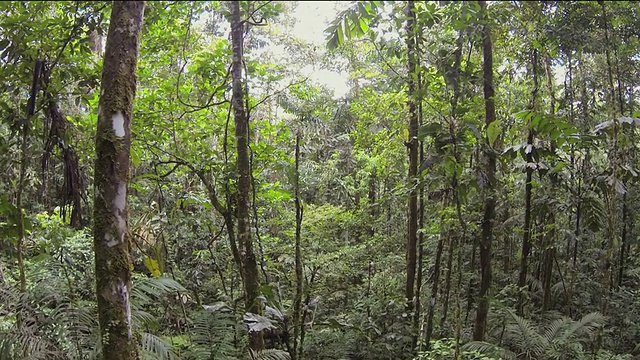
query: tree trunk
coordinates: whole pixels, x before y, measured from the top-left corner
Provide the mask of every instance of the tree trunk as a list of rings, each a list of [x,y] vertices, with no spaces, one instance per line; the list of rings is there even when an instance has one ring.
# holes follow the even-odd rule
[[[601,2],[605,39],[605,51],[607,68],[608,80],[606,92],[606,101],[609,112],[609,120],[613,122],[613,134],[610,140],[608,156],[610,168],[609,169],[614,179],[619,179],[619,159],[617,145],[617,139],[620,128],[617,118],[617,111],[615,101],[611,58],[609,49],[610,45],[608,31],[609,25],[605,6],[605,2]],[[617,207],[617,191],[614,185],[611,185],[606,194],[608,210],[607,219],[607,247],[603,267],[603,293],[601,301],[601,311],[605,316],[607,313],[608,303],[613,284],[612,277],[612,266],[614,250],[618,243],[616,227]]]
[[[369,233],[369,237],[371,238],[375,235],[375,231],[376,227],[375,225],[377,218],[377,203],[376,205],[377,197],[377,172],[374,164],[374,167],[370,175],[368,187],[368,196],[369,212],[370,222],[368,231]]]
[[[415,26],[415,7],[414,2],[410,0],[407,5],[407,9],[408,15],[406,25],[407,36],[408,66],[408,77],[407,81],[408,89],[409,128],[409,138],[406,144],[409,149],[409,160],[408,179],[411,188],[409,196],[408,207],[407,241],[406,256],[406,289],[405,293],[407,310],[410,314],[414,309],[415,285],[417,258],[418,205],[418,189],[413,184],[416,180],[418,165],[418,120],[415,96],[415,90],[416,86],[413,76],[416,70],[415,37],[414,38]]]
[[[619,253],[619,263],[617,287],[622,287],[624,277],[625,269],[625,264],[626,256],[625,249],[628,245],[627,233],[628,211],[627,196],[628,195],[624,194],[622,202],[623,202],[622,209],[623,216],[622,219],[622,226],[621,243]]]
[[[524,230],[521,252],[522,256],[521,259],[518,283],[519,291],[517,310],[518,315],[522,317],[524,310],[524,289],[527,284],[526,280],[528,271],[528,258],[531,246],[531,224],[532,176],[534,169],[533,149],[526,153],[526,168],[525,199]],[[537,96],[539,88],[538,79],[538,61],[537,50],[533,50],[532,75],[534,86],[532,92],[531,105],[529,106],[530,110],[535,111],[537,102]],[[533,146],[534,132],[530,119],[527,124],[528,128],[527,143],[527,147]]]
[[[542,312],[548,311],[553,306],[552,302],[551,289],[553,277],[553,265],[556,254],[556,217],[553,208],[549,213],[547,218],[546,227],[550,229],[548,236],[544,236],[545,243],[543,245],[543,269],[542,273],[543,295]],[[555,116],[555,106],[556,102],[555,97],[554,82],[554,78],[551,66],[552,61],[548,53],[545,59],[545,71],[547,78],[547,86],[550,98],[549,111],[550,115]],[[557,190],[561,185],[556,175],[551,173],[550,180],[551,184],[550,193],[552,199],[558,198]],[[551,139],[551,150],[555,153],[557,145],[555,141]]]
[[[300,346],[300,355],[302,355],[302,348],[303,344],[298,342],[302,327],[305,325],[301,318],[302,308],[303,284],[304,280],[303,273],[301,241],[301,229],[303,210],[300,198],[299,185],[300,140],[300,133],[296,133],[295,154],[295,181],[294,185],[295,193],[295,207],[296,217],[295,240],[295,262],[296,284],[296,292],[294,302],[294,307],[293,324],[294,328],[293,351],[290,353],[292,360],[298,359],[298,343]]]
[[[485,153],[486,161],[486,183],[484,205],[484,212],[482,224],[482,236],[480,244],[480,253],[481,275],[479,298],[476,315],[473,338],[476,341],[483,341],[486,330],[487,317],[489,309],[489,301],[488,297],[491,284],[491,248],[493,224],[496,203],[494,189],[495,185],[496,161],[496,157],[492,149],[488,149]],[[485,112],[485,121],[487,129],[492,122],[496,121],[493,81],[493,64],[492,43],[489,25],[485,23],[482,30],[483,60],[484,88]],[[484,14],[484,20],[488,21],[486,1],[482,0],[478,2]],[[488,148],[492,145],[488,143]]]
[[[518,283],[519,291],[517,310],[518,315],[522,317],[524,310],[524,298],[523,293],[527,284],[528,260],[531,244],[531,215],[532,179],[533,169],[530,165],[533,161],[532,152],[526,154],[526,171],[525,196],[524,231],[521,252],[521,259]],[[529,132],[527,138],[527,145],[533,146],[533,130],[529,128]]]
[[[443,236],[440,236],[437,247],[434,267],[433,282],[432,281],[431,295],[429,299],[428,307],[427,322],[427,326],[425,338],[427,351],[430,349],[430,340],[432,336],[433,332],[433,320],[435,313],[435,306],[437,301],[440,275],[441,261],[444,244]]]
[[[24,259],[24,241],[26,236],[25,225],[25,218],[23,208],[23,203],[22,198],[25,187],[29,158],[28,153],[28,144],[29,132],[31,121],[35,114],[36,103],[36,99],[39,88],[40,78],[44,63],[40,60],[36,60],[34,67],[33,75],[30,94],[27,106],[27,111],[26,118],[23,124],[21,142],[19,176],[16,197],[16,208],[18,220],[18,234],[16,254],[17,258],[19,275],[20,292],[26,292],[26,279]]]
[[[413,343],[417,345],[420,334],[420,322],[422,307],[421,293],[423,277],[423,261],[425,254],[424,234],[421,230],[418,235],[417,242],[418,251],[417,258],[417,270],[415,294],[414,328],[416,331],[413,341]],[[424,229],[425,195],[425,189],[423,185],[419,185],[418,202],[418,222],[417,229]],[[419,127],[423,126],[422,100],[417,101],[417,110]],[[424,158],[424,143],[419,141],[419,157],[418,164],[423,164]],[[420,92],[422,88],[421,77],[420,72],[417,75],[417,91]],[[427,340],[427,349],[429,345]]]
[[[131,134],[130,130],[136,87],[136,65],[144,8],[144,1],[113,2],[112,11],[103,66],[96,138],[96,157],[94,181],[94,238],[96,277],[96,287],[103,356],[104,359],[137,359],[137,349],[132,329],[130,299],[132,262],[130,257],[131,241],[128,235],[127,192],[129,173]]]
[[[449,308],[449,303],[451,288],[451,280],[453,269],[452,267],[453,263],[454,251],[454,247],[458,243],[455,240],[457,235],[453,235],[448,237],[447,263],[447,269],[445,277],[445,284],[444,293],[442,314],[439,325],[440,329],[440,336],[444,338],[445,334],[444,329],[448,314]]]
[[[244,104],[244,93],[242,87],[243,48],[244,24],[240,18],[240,5],[239,1],[232,1],[231,6],[232,69],[232,103],[234,116],[237,153],[237,169],[238,173],[237,192],[238,240],[241,247],[240,251],[245,294],[245,311],[260,315],[262,311],[261,303],[256,299],[259,295],[259,278],[256,258],[253,248],[250,224],[250,210],[251,176],[248,135],[249,128],[248,124],[249,120]],[[251,349],[258,351],[264,347],[262,334],[258,332],[249,332],[249,345]]]

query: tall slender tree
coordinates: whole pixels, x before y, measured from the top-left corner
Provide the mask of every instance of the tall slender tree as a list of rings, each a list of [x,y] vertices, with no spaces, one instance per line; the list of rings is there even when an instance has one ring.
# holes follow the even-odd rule
[[[96,156],[94,183],[94,240],[98,309],[101,334],[103,358],[111,360],[137,359],[138,355],[132,328],[130,301],[132,261],[130,257],[131,241],[128,235],[127,190],[129,175],[132,112],[136,88],[136,67],[141,29],[145,4],[143,1],[113,2],[103,67],[96,137]]]
[[[234,117],[237,152],[237,193],[238,239],[241,247],[240,252],[245,294],[245,311],[261,315],[261,305],[258,301],[259,289],[258,269],[252,241],[250,215],[251,177],[249,146],[249,121],[247,111],[244,105],[244,92],[242,87],[243,47],[244,30],[245,22],[241,21],[239,1],[232,1],[231,6],[232,67],[232,104]],[[250,332],[249,339],[249,347],[254,350],[261,350],[264,346],[262,334],[258,332]]]
[[[525,198],[524,221],[524,228],[521,252],[521,258],[518,283],[520,290],[518,298],[517,311],[518,315],[522,316],[524,311],[524,288],[527,284],[528,266],[528,260],[531,248],[532,218],[532,189],[533,161],[533,151],[528,151],[526,155],[526,163]],[[529,110],[536,111],[537,95],[539,90],[538,79],[538,52],[534,48],[532,56],[532,77],[534,86],[531,95],[532,96]],[[534,130],[531,121],[532,115],[527,122],[528,132],[526,142],[528,147],[533,147],[534,137]]]
[[[300,131],[297,131],[295,139],[295,176],[294,185],[295,207],[296,218],[295,237],[295,262],[296,284],[296,291],[294,301],[294,306],[293,323],[294,329],[293,350],[290,355],[293,360],[302,359],[303,351],[303,343],[298,341],[303,330],[304,324],[302,320],[302,298],[304,290],[304,278],[302,258],[301,232],[303,209],[300,197],[300,183],[299,178],[300,173],[299,169],[300,159],[300,142],[301,138]],[[298,347],[300,350],[298,354]]]
[[[414,309],[415,286],[417,255],[418,208],[418,188],[413,183],[416,179],[418,167],[418,118],[415,94],[416,86],[414,78],[416,73],[415,30],[416,15],[415,12],[415,5],[413,1],[408,1],[407,7],[406,38],[408,57],[407,63],[408,67],[408,76],[407,80],[408,92],[409,127],[408,132],[409,139],[406,144],[409,150],[409,161],[408,178],[411,188],[409,195],[408,207],[407,243],[406,254],[406,289],[405,293],[407,304],[406,303],[407,311],[412,312]]]
[[[487,318],[489,308],[489,301],[488,297],[491,284],[491,247],[493,232],[493,221],[495,214],[495,207],[496,203],[495,196],[496,156],[488,137],[485,152],[485,184],[484,213],[482,223],[482,237],[480,243],[480,255],[481,275],[479,295],[473,337],[475,341],[483,341],[486,330]],[[496,118],[494,96],[493,69],[493,58],[491,34],[488,22],[487,5],[486,1],[480,0],[479,4],[483,13],[482,41],[483,53],[484,98],[485,106],[485,123],[488,134]]]

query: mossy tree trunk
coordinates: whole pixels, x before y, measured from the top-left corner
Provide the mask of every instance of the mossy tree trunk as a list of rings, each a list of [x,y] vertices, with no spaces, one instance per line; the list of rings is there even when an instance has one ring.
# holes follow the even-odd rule
[[[258,299],[259,291],[258,269],[255,254],[253,248],[250,224],[250,212],[251,176],[249,146],[249,120],[244,104],[244,95],[242,85],[243,47],[244,23],[240,17],[240,5],[239,1],[232,1],[231,6],[232,67],[232,104],[234,116],[237,153],[237,169],[238,173],[237,192],[238,239],[240,244],[240,252],[245,294],[245,310],[250,313],[261,314],[263,310]],[[249,336],[249,347],[254,350],[261,350],[264,346],[262,334],[258,332],[251,332]]]
[[[473,337],[477,341],[483,341],[486,331],[489,308],[489,292],[492,278],[491,267],[491,246],[493,234],[493,226],[496,202],[495,195],[496,157],[495,152],[491,148],[492,144],[488,144],[485,153],[485,171],[486,184],[484,190],[484,212],[482,224],[482,237],[480,241],[480,257],[481,273],[480,288]],[[483,60],[485,115],[486,130],[488,130],[492,122],[496,121],[496,116],[494,98],[493,69],[493,59],[491,35],[490,29],[488,24],[487,7],[486,1],[477,1],[484,12],[482,34]]]
[[[105,55],[103,66],[96,138],[96,158],[94,180],[94,241],[98,306],[103,358],[111,360],[137,359],[137,350],[132,328],[130,301],[131,275],[130,239],[127,233],[128,222],[126,197],[129,173],[131,134],[130,129],[136,86],[135,73],[144,8],[144,1],[113,2],[110,26],[107,38]]]

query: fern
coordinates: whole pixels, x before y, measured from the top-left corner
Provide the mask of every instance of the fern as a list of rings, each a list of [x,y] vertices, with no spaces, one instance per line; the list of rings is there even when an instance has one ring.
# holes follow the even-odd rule
[[[237,324],[232,314],[220,311],[210,312],[204,310],[194,314],[193,327],[190,335],[191,345],[187,350],[197,358],[202,359],[213,358],[222,360],[227,359],[238,359],[240,354],[234,345],[234,335]]]
[[[249,354],[251,360],[291,360],[291,357],[289,353],[285,351],[276,349],[269,349],[258,352],[250,350]]]
[[[176,292],[184,292],[188,291],[173,279],[160,277],[158,278],[136,277],[133,282],[131,293],[132,303],[135,301],[138,305],[153,303],[159,297]]]
[[[169,344],[158,336],[148,333],[143,333],[141,339],[141,347],[143,355],[143,359],[146,358],[161,360],[169,360],[176,359],[177,357],[172,348],[171,344]]]
[[[463,346],[464,350],[478,351],[488,355],[505,359],[534,359],[538,360],[555,359],[575,359],[582,351],[582,342],[587,340],[604,322],[604,318],[601,314],[596,312],[588,314],[577,321],[564,317],[560,317],[538,331],[537,326],[529,320],[516,315],[513,311],[506,309],[509,322],[503,335],[506,346],[502,347],[484,342],[471,342]]]
[[[468,351],[476,351],[489,356],[500,359],[507,360],[513,360],[517,359],[517,355],[513,352],[509,350],[493,344],[487,342],[479,341],[472,341],[462,346],[462,349]]]

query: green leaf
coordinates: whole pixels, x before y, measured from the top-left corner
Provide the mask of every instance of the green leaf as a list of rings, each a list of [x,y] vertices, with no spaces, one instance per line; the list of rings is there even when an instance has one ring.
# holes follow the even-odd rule
[[[448,156],[445,162],[445,172],[448,176],[452,176],[457,173],[457,163],[455,157],[451,156]]]
[[[145,265],[150,272],[154,278],[158,278],[161,274],[158,262],[154,259],[148,256],[143,259]]]
[[[346,23],[342,22],[338,25],[337,30],[337,42],[338,46],[342,46],[344,42],[344,32],[343,27],[345,24]]]
[[[362,19],[363,18],[359,18],[358,14],[354,11],[349,14],[349,20],[350,18],[352,24],[349,27],[349,38],[353,38],[364,34],[365,33],[361,31],[359,24]]]
[[[487,138],[490,146],[493,146],[499,135],[501,131],[501,122],[498,120],[494,120],[496,121],[491,122],[488,127],[487,130]]]
[[[275,329],[276,325],[269,319],[263,316],[257,314],[251,313],[245,313],[243,317],[244,322],[246,323],[249,328],[249,332],[260,332],[267,329]]]
[[[362,34],[368,33],[369,27],[367,23],[363,18],[359,19],[359,24]]]
[[[534,112],[530,110],[523,110],[514,114],[515,118],[523,123],[526,123],[534,114]]]
[[[438,135],[442,130],[442,126],[441,124],[436,122],[432,122],[425,125],[421,127],[418,131],[418,138],[421,142],[422,141],[428,136],[433,137],[437,137]]]

